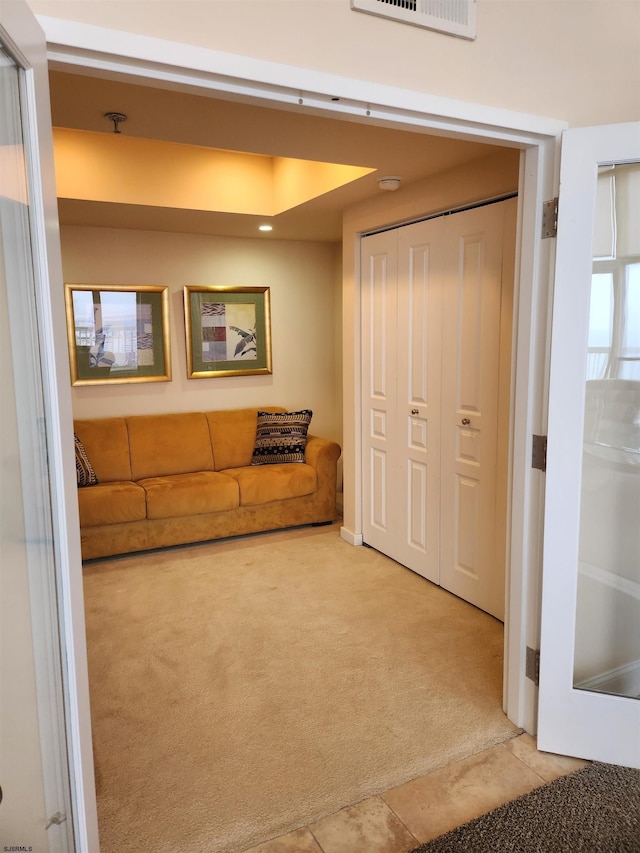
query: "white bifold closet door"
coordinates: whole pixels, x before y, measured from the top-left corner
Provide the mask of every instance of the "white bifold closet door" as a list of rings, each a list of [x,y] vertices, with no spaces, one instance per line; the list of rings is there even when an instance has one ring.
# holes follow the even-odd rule
[[[513,268],[515,237],[515,199],[384,231],[362,239],[362,301],[363,477],[363,541],[421,575],[501,619],[504,615],[505,535]]]

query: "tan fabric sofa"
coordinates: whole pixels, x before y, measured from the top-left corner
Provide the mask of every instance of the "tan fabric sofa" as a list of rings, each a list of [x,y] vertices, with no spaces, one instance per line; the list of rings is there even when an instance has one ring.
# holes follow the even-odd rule
[[[337,461],[341,452],[338,444],[309,434],[303,463],[251,465],[258,409],[233,410],[76,420],[74,426],[98,479],[98,484],[78,489],[83,560],[299,525],[330,522],[336,519],[336,491]],[[263,407],[262,411],[283,412],[280,407]]]

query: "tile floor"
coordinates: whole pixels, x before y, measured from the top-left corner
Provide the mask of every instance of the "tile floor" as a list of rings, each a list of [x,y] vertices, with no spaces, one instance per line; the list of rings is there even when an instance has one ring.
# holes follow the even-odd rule
[[[560,776],[570,773],[586,765],[585,761],[537,751],[534,737],[522,734],[505,743],[451,764],[382,794],[341,810],[317,822],[281,837],[253,847],[244,853],[405,853],[451,829]]]

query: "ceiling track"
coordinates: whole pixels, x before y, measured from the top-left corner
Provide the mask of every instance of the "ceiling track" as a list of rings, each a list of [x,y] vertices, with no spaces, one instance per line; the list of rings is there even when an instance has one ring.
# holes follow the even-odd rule
[[[489,198],[472,203],[439,211],[388,226],[363,232],[361,236],[365,237],[398,229],[405,226],[444,217],[458,213],[476,209],[501,202],[518,197],[518,191],[512,192]]]

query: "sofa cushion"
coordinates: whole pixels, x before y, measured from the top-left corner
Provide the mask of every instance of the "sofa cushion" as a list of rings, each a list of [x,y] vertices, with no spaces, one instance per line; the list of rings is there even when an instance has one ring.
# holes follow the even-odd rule
[[[147,515],[148,519],[158,519],[190,516],[233,509],[239,506],[239,491],[237,482],[231,477],[215,472],[199,472],[144,479],[138,482],[146,493]]]
[[[258,465],[284,463],[303,463],[308,429],[313,411],[306,409],[300,411],[279,413],[257,412],[257,426],[255,444],[252,457],[252,465]]]
[[[239,484],[240,506],[255,506],[278,500],[284,500],[311,494],[317,489],[317,477],[316,470],[309,465],[304,463],[296,465],[282,464],[277,464],[265,466],[252,466],[226,470],[225,474],[235,479]]]
[[[98,480],[94,470],[88,457],[85,449],[77,434],[74,434],[76,471],[77,477],[77,487],[83,487],[92,486],[97,484]]]
[[[100,483],[120,481],[127,481],[132,479],[129,453],[129,442],[126,419],[115,418],[85,419],[74,420],[74,431],[82,443],[97,477]]]
[[[141,487],[131,482],[124,481],[120,482],[102,482],[92,487],[78,490],[78,496],[80,521],[81,527],[90,527],[143,520],[146,516],[146,509],[145,492]]]
[[[127,418],[131,459],[132,479],[137,481],[146,478],[213,470],[213,458],[210,435],[206,418],[204,413],[186,413],[134,416]]]
[[[214,460],[214,467],[216,471],[247,466],[251,464],[256,435],[257,419],[257,409],[236,409],[234,410],[211,411],[206,413],[210,431]],[[266,412],[284,412],[283,407],[263,407]]]

